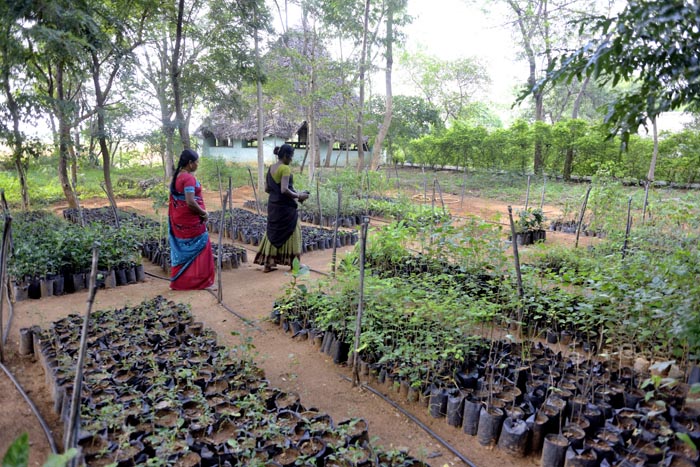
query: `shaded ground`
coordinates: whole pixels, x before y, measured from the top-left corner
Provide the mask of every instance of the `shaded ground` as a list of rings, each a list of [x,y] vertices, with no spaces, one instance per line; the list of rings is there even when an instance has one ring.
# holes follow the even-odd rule
[[[162,295],[172,300],[191,304],[193,315],[207,326],[215,330],[221,342],[234,347],[249,337],[254,347],[255,359],[273,385],[287,391],[298,392],[304,405],[329,413],[337,421],[350,417],[364,417],[369,423],[371,436],[376,437],[375,444],[390,448],[401,448],[433,465],[463,465],[459,459],[399,412],[370,392],[353,387],[345,378],[352,376],[348,368],[335,365],[308,341],[297,341],[267,320],[275,298],[282,293],[289,280],[283,269],[270,274],[263,274],[260,267],[249,262],[236,269],[222,272],[224,303],[237,313],[253,321],[256,327],[249,326],[219,305],[215,297],[207,291],[171,292],[166,281],[149,275],[146,282],[98,292],[93,309],[112,309]],[[34,358],[19,358],[17,354],[19,329],[33,325],[48,327],[51,322],[71,313],[83,314],[86,308],[87,292],[16,303],[6,351],[6,362],[30,395],[51,427],[57,444],[62,447],[62,428],[55,413],[40,364]],[[4,375],[0,375],[0,456],[21,432],[28,431],[31,444],[30,466],[41,465],[50,451],[39,425],[13,386]],[[539,459],[532,457],[519,461],[495,449],[487,449],[477,443],[476,438],[465,435],[459,429],[448,426],[445,419],[432,419],[423,406],[399,402],[406,408],[478,466],[520,466],[539,465]],[[468,197],[460,210],[458,203],[449,207],[457,215],[473,214],[502,223],[507,222],[507,205],[496,201]],[[330,271],[331,250],[310,252],[302,260],[316,271]],[[119,202],[120,208],[152,214],[151,200],[124,200]],[[548,232],[548,243],[573,243],[573,235]],[[234,203],[240,207],[243,200],[252,198],[251,190],[242,189],[235,192]],[[210,211],[217,208],[218,195],[210,192],[205,194]],[[89,208],[105,205],[104,200],[85,200],[81,206]],[[156,276],[165,275],[161,269],[147,263],[146,270]],[[398,395],[384,386],[377,388],[399,403]],[[247,245],[251,261],[255,248]],[[581,244],[594,240],[582,237]],[[58,213],[64,207],[56,205],[55,209]],[[312,277],[322,277],[317,273],[312,273]]]

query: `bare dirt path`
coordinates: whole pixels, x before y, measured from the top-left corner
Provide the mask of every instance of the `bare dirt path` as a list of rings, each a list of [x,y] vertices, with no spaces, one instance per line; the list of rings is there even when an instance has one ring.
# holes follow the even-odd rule
[[[287,391],[298,392],[304,405],[329,413],[336,421],[351,417],[364,417],[369,423],[371,436],[376,437],[374,443],[389,448],[401,448],[435,466],[464,464],[443,446],[383,400],[367,391],[355,388],[344,378],[352,376],[348,368],[336,365],[308,341],[297,341],[267,320],[275,298],[282,293],[291,278],[281,269],[271,274],[263,274],[260,267],[249,262],[236,269],[222,272],[224,302],[237,313],[253,321],[256,327],[250,326],[220,306],[214,296],[206,291],[170,292],[167,281],[148,275],[146,282],[98,292],[93,309],[110,309],[136,304],[159,295],[178,302],[189,303],[196,318],[215,330],[221,342],[234,347],[249,338],[255,348],[255,359],[273,385]],[[71,313],[83,314],[86,307],[87,292],[16,303],[6,351],[9,355],[6,361],[39,408],[53,430],[57,445],[62,445],[62,428],[55,413],[40,364],[34,358],[19,358],[17,354],[19,329],[35,325],[47,327],[54,321]],[[0,456],[20,432],[28,431],[31,444],[30,465],[41,465],[50,452],[42,431],[17,392],[4,375],[0,377]],[[376,387],[407,409],[475,464],[483,467],[511,465],[516,466],[538,465],[540,460],[533,457],[517,460],[495,449],[483,448],[475,439],[448,425],[444,419],[432,419],[425,407],[399,401],[398,395],[383,387]],[[466,200],[463,209],[450,208],[457,215],[474,214],[497,222],[507,218],[506,204],[474,198]],[[331,250],[310,252],[302,260],[316,271],[330,271]],[[153,208],[150,200],[121,200],[119,207],[152,215]],[[548,233],[548,243],[571,243],[572,235]],[[253,198],[248,189],[235,192],[234,201],[239,206],[243,200]],[[207,198],[210,211],[218,207],[218,193],[209,193]],[[85,208],[105,205],[104,200],[86,200],[82,204]],[[146,263],[146,270],[156,276],[165,275],[160,268]],[[254,248],[247,244],[250,262],[254,255]],[[324,277],[313,272],[311,279]],[[340,254],[351,250],[345,247]]]

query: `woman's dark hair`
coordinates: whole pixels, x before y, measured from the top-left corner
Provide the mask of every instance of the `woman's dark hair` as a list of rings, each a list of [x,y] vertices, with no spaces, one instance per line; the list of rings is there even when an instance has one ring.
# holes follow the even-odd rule
[[[291,145],[287,144],[282,144],[284,145],[280,146],[276,153],[275,153],[280,160],[288,156],[290,157],[293,155],[294,149]]]
[[[277,156],[279,152],[280,148],[279,146],[275,146],[274,151],[273,149],[273,154]]]
[[[180,155],[177,166],[172,178],[170,186],[170,190],[171,194],[176,195],[181,194],[176,191],[175,186],[176,180],[181,170],[188,164],[193,161],[197,161],[199,157],[198,153],[191,149],[184,149]]]

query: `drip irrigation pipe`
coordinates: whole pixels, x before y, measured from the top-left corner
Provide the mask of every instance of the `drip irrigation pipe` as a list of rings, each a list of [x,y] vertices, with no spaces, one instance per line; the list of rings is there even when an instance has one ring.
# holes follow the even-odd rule
[[[250,326],[263,333],[265,333],[265,331],[257,326],[250,320],[234,311],[230,308],[224,303],[220,302],[221,306],[227,311],[242,320],[246,324]],[[168,281],[171,279],[159,275],[148,272],[145,272],[146,275],[163,280]],[[211,290],[206,290],[210,293],[218,300],[218,295]]]
[[[464,463],[470,467],[477,467],[474,463],[467,458],[458,451],[445,440],[414,416],[405,410],[392,400],[373,388],[363,383],[362,382],[361,387],[368,390],[381,398],[397,410],[416,424],[450,451]],[[353,381],[344,375],[339,374],[337,375],[349,382]]]
[[[51,431],[44,419],[42,417],[36,406],[26,393],[20,384],[6,367],[0,362],[0,367],[14,384],[25,400],[38,420],[45,434],[52,453],[59,454]]]

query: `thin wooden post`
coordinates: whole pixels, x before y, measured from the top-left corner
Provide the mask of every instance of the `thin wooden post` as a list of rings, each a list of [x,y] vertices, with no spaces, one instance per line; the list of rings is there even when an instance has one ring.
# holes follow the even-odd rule
[[[546,181],[546,175],[543,171],[543,184],[541,196],[540,205],[539,207],[542,212],[543,209],[544,201],[545,197]]]
[[[6,287],[9,293],[9,283],[5,280],[6,276],[6,270],[10,239],[10,232],[12,221],[12,217],[6,213],[4,221],[5,221],[3,230],[1,251],[0,252],[0,295],[5,295],[2,292]],[[0,362],[4,362],[4,346],[6,338],[6,333],[3,333],[3,310],[4,296],[0,296],[0,334],[4,335],[0,342]],[[10,321],[8,318],[8,324],[7,328],[9,331],[10,325]]]
[[[647,180],[645,183],[645,193],[643,206],[642,219],[642,224],[646,223],[645,222],[646,215],[648,203],[649,188],[651,184],[651,182]]]
[[[223,198],[223,193],[224,195],[223,188],[221,175],[219,166],[217,163],[217,174],[218,184],[219,188],[220,202],[222,213],[224,212],[225,208]]]
[[[439,196],[440,196],[441,205],[443,212],[443,214],[447,214],[446,210],[443,196],[441,188],[441,186],[438,179],[436,177],[435,179],[435,183],[437,187]]]
[[[107,197],[110,204],[111,210],[115,218],[115,226],[117,230],[120,230],[120,222],[117,205],[115,200],[113,196],[109,192],[106,188],[104,182],[101,182],[100,185]]]
[[[462,187],[461,194],[460,205],[460,209],[463,208],[464,199],[465,195],[467,178],[467,168],[465,165],[464,171]]]
[[[361,328],[363,312],[364,290],[365,262],[365,254],[366,250],[367,234],[369,223],[369,216],[363,216],[361,225],[360,252],[359,298],[355,329],[355,333],[353,357],[353,387],[360,385],[359,372],[359,346],[361,335]]]
[[[527,178],[527,189],[526,193],[525,210],[529,209],[528,208],[529,202],[530,189],[531,181],[531,175],[528,175]]]
[[[522,282],[522,277],[518,249],[516,232],[513,217],[512,208],[509,204],[508,209],[509,219],[511,231],[512,244],[514,257],[514,261],[516,273],[517,287],[519,301],[518,310],[518,320],[521,325],[523,319],[522,312],[522,302],[524,294]]]
[[[323,226],[323,215],[320,196],[320,186],[319,188],[320,183],[319,178],[316,178],[316,198],[317,208],[319,220],[318,224],[319,226]]]
[[[432,186],[431,204],[431,208],[434,215],[435,209],[435,204],[436,184],[436,179],[434,179],[434,182]]]
[[[217,299],[219,303],[222,303],[223,294],[222,291],[222,279],[221,274],[222,268],[223,246],[222,248],[223,233],[224,227],[225,209],[222,209],[222,215],[220,220],[218,244],[217,261],[216,267],[217,267],[218,288],[217,293]],[[227,192],[224,197],[223,202],[223,206],[226,206],[231,192]]]
[[[423,194],[424,196],[422,201],[424,204],[427,200],[427,177],[425,173],[424,167],[422,164],[421,169],[423,176]]]
[[[251,183],[251,184],[254,194],[256,209],[258,215],[261,215],[260,204],[258,198],[257,191],[255,185],[250,167],[247,167],[248,171]]]
[[[622,250],[622,257],[625,258],[628,245],[628,241],[631,229],[631,211],[632,197],[630,196],[628,200],[628,210],[627,215],[626,228],[625,237]]]
[[[78,207],[79,216],[81,225],[81,227],[85,228],[85,221],[77,190],[77,186],[75,182],[73,182],[72,185],[73,190],[75,199]]]
[[[341,210],[342,188],[342,184],[338,188],[338,199],[334,230],[333,239],[332,262],[332,269],[331,274],[333,278],[336,274],[337,248],[337,243],[339,224]]]
[[[592,185],[589,185],[583,201],[578,222],[576,234],[575,248],[579,247],[578,246],[580,235],[581,228],[588,200]]]
[[[396,162],[395,164],[394,162],[394,166],[396,178],[396,185],[397,193],[400,193],[400,179],[398,170]]]
[[[65,451],[75,447],[77,443],[77,437],[79,430],[79,419],[81,399],[83,370],[87,346],[87,341],[89,329],[89,324],[91,312],[97,290],[96,278],[97,274],[97,267],[99,255],[99,246],[94,244],[92,254],[92,262],[89,283],[89,291],[86,311],[84,316],[80,342],[80,346],[76,365],[72,396],[67,430],[65,440]],[[71,465],[76,465],[74,460]]]

